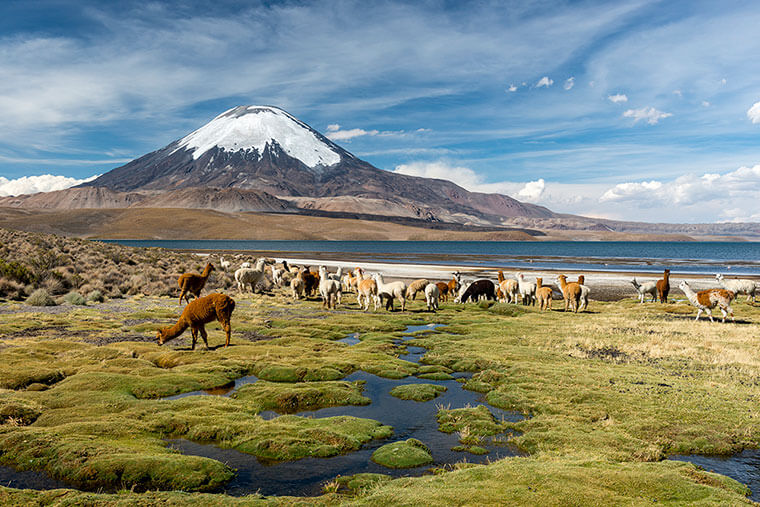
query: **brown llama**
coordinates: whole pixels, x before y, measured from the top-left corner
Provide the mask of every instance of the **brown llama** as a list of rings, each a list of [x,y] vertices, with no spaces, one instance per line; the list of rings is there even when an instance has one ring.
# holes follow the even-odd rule
[[[193,294],[197,298],[198,298],[210,274],[214,269],[214,266],[210,263],[208,263],[201,274],[191,273],[183,273],[178,279],[178,284],[181,290],[179,301],[181,305],[183,298],[189,303],[190,301],[189,294]]]
[[[438,287],[439,291],[439,300],[445,302],[448,298],[449,286],[447,283],[441,282],[437,282],[436,285]]]
[[[661,303],[666,303],[668,296],[670,288],[669,279],[670,273],[670,269],[665,269],[663,275],[663,279],[657,281],[656,286],[657,292]]]
[[[552,287],[542,286],[542,278],[536,278],[536,297],[541,311],[548,310],[552,310]]]
[[[204,325],[215,320],[219,321],[226,334],[225,347],[229,346],[231,331],[231,316],[235,306],[235,301],[227,295],[217,293],[213,293],[206,296],[197,298],[188,304],[185,308],[176,324],[170,327],[159,329],[157,333],[158,344],[162,345],[166,342],[179,336],[190,326],[192,337],[192,347],[194,351],[199,332],[208,350],[207,334]]]
[[[569,305],[574,312],[577,313],[579,309],[580,301],[582,290],[580,285],[576,282],[572,282],[568,283],[565,275],[559,275],[557,279],[564,299],[564,311],[567,311]]]

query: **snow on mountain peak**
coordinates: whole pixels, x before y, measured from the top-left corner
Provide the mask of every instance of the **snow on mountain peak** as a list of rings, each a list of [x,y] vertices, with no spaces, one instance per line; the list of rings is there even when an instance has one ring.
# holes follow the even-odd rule
[[[281,109],[270,106],[238,106],[222,113],[207,124],[180,140],[177,150],[184,148],[193,152],[193,159],[199,159],[207,150],[217,147],[230,152],[255,149],[261,154],[267,145],[276,142],[286,154],[301,161],[310,168],[331,166],[340,162],[341,156],[327,144],[318,138],[309,127]]]

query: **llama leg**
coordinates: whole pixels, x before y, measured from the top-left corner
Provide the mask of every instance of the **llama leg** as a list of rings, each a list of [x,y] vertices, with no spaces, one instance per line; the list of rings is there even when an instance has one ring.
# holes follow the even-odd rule
[[[706,308],[705,311],[706,311],[708,316],[709,316],[711,322],[714,322],[714,320],[712,316],[712,310],[710,308]]]
[[[179,299],[179,304],[182,304],[182,301],[185,296],[185,291],[186,290],[182,289]]]
[[[191,346],[191,350],[194,350],[196,345],[197,339],[197,328],[193,326],[191,329],[192,341]]]
[[[405,301],[406,301],[404,297],[402,296],[401,295],[401,300],[402,312],[405,311]]]
[[[209,347],[207,339],[207,333],[203,324],[202,323],[199,327],[200,334],[204,342],[207,351],[208,349],[209,351]]]
[[[722,307],[720,307],[720,309],[722,313],[722,323],[725,323],[726,318],[727,314],[726,310]]]

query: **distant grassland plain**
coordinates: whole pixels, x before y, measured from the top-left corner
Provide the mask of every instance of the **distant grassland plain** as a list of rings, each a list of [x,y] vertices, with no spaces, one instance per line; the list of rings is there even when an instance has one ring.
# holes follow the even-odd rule
[[[211,350],[188,351],[189,333],[161,348],[155,342],[155,329],[173,323],[182,309],[177,303],[176,272],[202,268],[199,258],[155,249],[136,249],[43,235],[3,231],[0,252],[6,276],[28,276],[27,285],[45,287],[58,299],[68,291],[88,289],[103,292],[105,301],[37,308],[5,295],[0,308],[0,464],[39,471],[101,493],[64,489],[43,492],[0,487],[2,504],[226,505],[295,504],[439,505],[458,504],[572,504],[576,505],[682,503],[721,505],[748,503],[746,486],[686,463],[665,460],[669,454],[729,454],[760,444],[760,325],[760,307],[741,300],[734,304],[737,324],[694,322],[695,309],[686,304],[640,304],[633,298],[612,302],[591,301],[590,312],[575,314],[504,304],[443,304],[440,312],[430,314],[418,300],[405,312],[361,312],[351,294],[336,311],[324,311],[317,299],[293,301],[285,289],[273,289],[262,295],[238,294],[227,273],[213,273],[204,292],[220,290],[236,298],[231,347],[218,349],[225,337],[217,325],[209,325]],[[179,454],[166,447],[165,438],[182,438],[236,449],[264,459],[289,460],[351,452],[371,440],[387,438],[393,430],[377,421],[356,418],[312,419],[289,415],[266,419],[257,414],[307,385],[323,392],[310,403],[355,403],[357,386],[338,382],[357,369],[391,378],[416,375],[433,367],[473,373],[465,387],[483,394],[492,406],[525,413],[526,419],[505,425],[517,433],[509,440],[527,455],[478,465],[463,462],[425,476],[396,479],[343,477],[325,485],[324,494],[313,498],[245,496],[237,498],[211,493],[233,477],[234,471],[216,460]],[[250,373],[270,382],[254,397],[198,396],[168,402],[160,397],[219,386]],[[415,341],[427,350],[421,365],[398,359],[404,348],[393,342],[407,325],[445,324]],[[356,332],[362,342],[350,347],[336,341]],[[473,432],[460,426],[462,439]]]

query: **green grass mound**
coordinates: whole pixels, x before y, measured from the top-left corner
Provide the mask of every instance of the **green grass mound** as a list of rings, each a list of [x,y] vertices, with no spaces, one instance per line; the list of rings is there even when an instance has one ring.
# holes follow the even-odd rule
[[[439,425],[439,431],[446,433],[452,433],[456,431],[460,433],[460,441],[465,444],[475,444],[479,442],[481,437],[493,435],[501,433],[505,430],[505,426],[501,423],[497,422],[488,408],[484,405],[480,405],[472,408],[452,409],[443,409],[439,410],[437,417]]]
[[[336,478],[335,482],[340,489],[353,494],[359,494],[379,484],[382,484],[392,480],[392,477],[384,474],[370,473],[361,473],[348,476],[343,476]]]
[[[377,449],[372,455],[372,460],[377,463],[388,468],[411,468],[425,465],[433,462],[432,456],[428,448],[421,441],[414,439],[407,439],[409,440],[394,442],[383,446]]]
[[[394,387],[389,393],[393,396],[405,400],[412,400],[420,402],[430,401],[438,396],[447,390],[447,388],[443,386],[432,384],[408,384]]]
[[[350,405],[367,405],[372,402],[369,398],[362,396],[363,385],[359,382],[331,381],[318,382],[284,383],[261,381],[242,387],[233,397],[239,400],[256,404],[263,410],[273,410],[283,413],[293,413],[327,407]]]
[[[440,381],[451,380],[455,377],[447,373],[443,372],[432,372],[428,373],[418,374],[417,377],[422,379]]]

